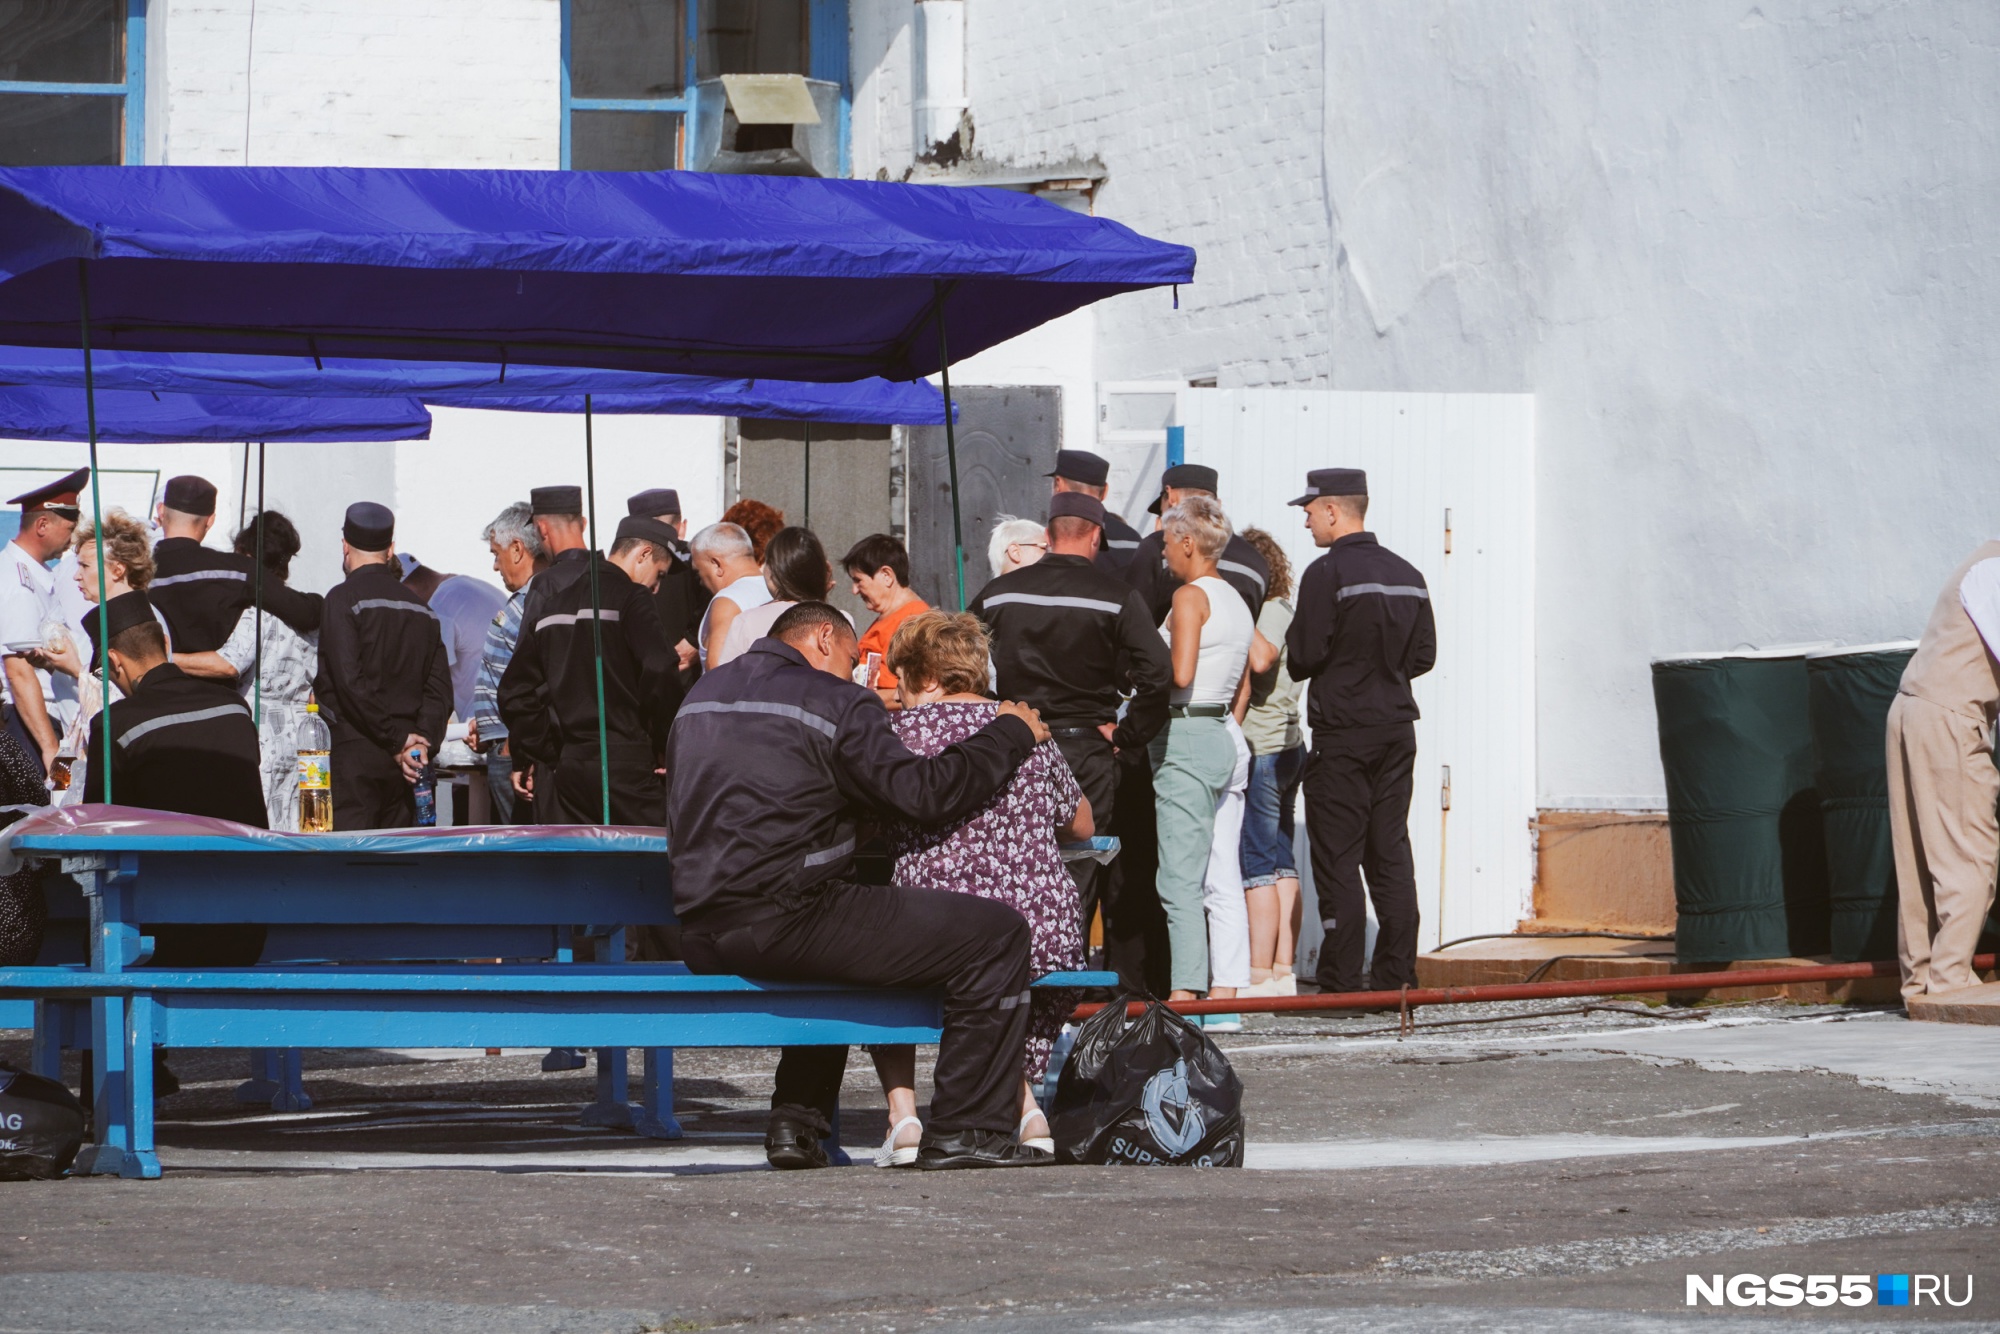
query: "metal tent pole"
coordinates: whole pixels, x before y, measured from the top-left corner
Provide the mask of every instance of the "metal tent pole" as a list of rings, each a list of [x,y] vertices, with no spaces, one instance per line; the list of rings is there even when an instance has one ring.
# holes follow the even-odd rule
[[[808,421],[803,424],[804,438],[804,460],[803,477],[804,493],[802,526],[809,529],[811,525],[811,457],[812,442],[811,433],[811,423]]]
[[[963,610],[966,605],[965,584],[965,567],[954,420],[955,415],[949,376],[949,358],[944,310],[946,288],[941,280],[934,280],[936,295],[934,306],[936,315],[951,496],[956,570],[957,608]]]
[[[110,699],[107,579],[94,392],[94,375],[90,336],[90,317],[87,260],[79,259],[79,286],[82,348],[87,410],[87,428],[97,581],[98,653],[101,689],[100,713],[103,742],[103,794],[106,805],[114,801],[112,785],[112,731],[109,714]]]
[[[258,442],[258,473],[254,581],[255,629],[253,693],[253,719],[261,738],[261,659],[263,616],[262,588],[267,534],[265,521],[265,442]]]
[[[596,542],[598,530],[595,518],[593,414],[591,394],[585,393],[584,400],[586,447],[586,478],[588,533],[587,545],[592,611],[591,621],[594,653],[602,822],[607,825],[612,823],[609,790],[608,755],[608,726],[604,683],[600,588]]]

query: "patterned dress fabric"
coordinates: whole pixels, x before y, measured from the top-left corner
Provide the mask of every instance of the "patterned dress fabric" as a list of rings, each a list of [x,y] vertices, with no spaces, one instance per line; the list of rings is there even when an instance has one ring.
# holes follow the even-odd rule
[[[261,699],[261,771],[270,829],[299,832],[297,788],[297,736],[304,719],[318,665],[317,632],[303,636],[267,610],[262,618]],[[238,690],[247,704],[257,707],[257,616],[254,609],[244,611],[219,653],[239,674]]]
[[[1043,744],[1020,766],[1005,789],[959,825],[925,830],[899,824],[889,827],[889,840],[896,859],[895,882],[904,886],[970,894],[1008,904],[1021,913],[1031,929],[1031,976],[1082,968],[1084,957],[1077,886],[1062,861],[1056,830],[1072,816],[1083,794],[1056,746]],[[893,713],[893,729],[911,752],[929,757],[974,734],[997,717],[997,704],[944,702]],[[1055,1040],[1081,992],[1036,990],[1033,997],[1023,1075],[1031,1084],[1041,1081]]]
[[[46,918],[41,866],[34,863],[0,879],[0,966],[32,965],[41,947]],[[49,794],[32,760],[10,734],[0,730],[0,828],[25,817],[26,812],[9,807],[49,805]]]

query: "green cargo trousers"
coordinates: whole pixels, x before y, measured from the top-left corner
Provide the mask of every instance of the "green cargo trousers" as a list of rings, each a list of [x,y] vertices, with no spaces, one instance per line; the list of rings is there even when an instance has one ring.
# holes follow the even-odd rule
[[[1204,881],[1210,855],[1217,805],[1232,777],[1237,755],[1224,719],[1174,717],[1150,743],[1158,832],[1157,894],[1168,919],[1171,988],[1205,994],[1209,985],[1208,935],[1203,904]]]

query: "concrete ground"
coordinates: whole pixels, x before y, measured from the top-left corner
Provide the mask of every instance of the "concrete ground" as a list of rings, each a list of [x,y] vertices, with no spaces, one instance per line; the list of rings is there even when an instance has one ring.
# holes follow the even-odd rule
[[[756,1050],[680,1054],[676,1092],[688,1139],[662,1144],[575,1125],[590,1073],[542,1075],[537,1054],[311,1053],[312,1112],[281,1117],[230,1101],[245,1063],[232,1053],[176,1056],[186,1090],[161,1104],[163,1181],[80,1180],[0,1185],[0,1332],[478,1331],[482,1334],[683,1330],[742,1323],[836,1331],[1319,1331],[1715,1329],[2000,1328],[2000,1030],[1913,1024],[1888,1011],[1767,1005],[1681,1009],[1556,1003],[1507,1007],[1507,1023],[1426,1027],[1399,1041],[1391,1018],[1253,1019],[1247,1032],[1220,1039],[1243,1079],[1250,1146],[1248,1170],[1061,1168],[1007,1173],[767,1172],[758,1145],[773,1056]],[[1962,1307],[1688,1307],[1686,1276],[1940,1274]],[[881,1097],[859,1052],[851,1063],[844,1140],[859,1153],[882,1135]],[[1426,1024],[1493,1014],[1489,1007],[1421,1011]],[[24,1060],[26,1044],[0,1042],[0,1058]]]

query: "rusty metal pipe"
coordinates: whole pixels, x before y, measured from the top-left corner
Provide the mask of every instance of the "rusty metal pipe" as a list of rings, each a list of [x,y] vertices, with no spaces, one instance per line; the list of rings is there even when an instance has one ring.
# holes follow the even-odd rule
[[[1404,1010],[1424,1005],[1574,998],[1894,977],[1900,973],[1895,960],[1797,967],[1775,967],[1699,973],[1672,973],[1638,977],[1496,984],[1280,997],[1250,997],[1172,1002],[1168,1006],[1181,1014],[1240,1013],[1285,1013],[1353,1010]],[[1994,968],[1997,956],[1986,954],[1972,960],[1976,971]],[[1076,1010],[1079,1020],[1102,1008],[1102,1004],[1084,1004]],[[1144,1006],[1135,1002],[1128,1010],[1136,1016]]]

